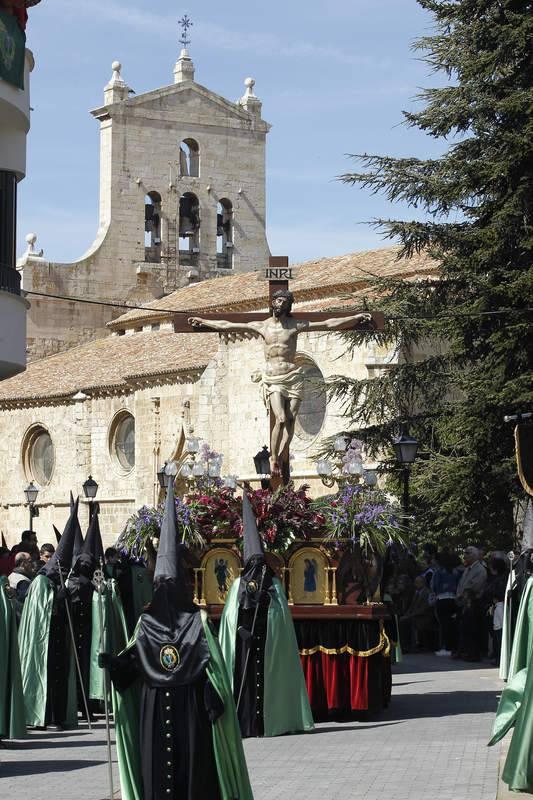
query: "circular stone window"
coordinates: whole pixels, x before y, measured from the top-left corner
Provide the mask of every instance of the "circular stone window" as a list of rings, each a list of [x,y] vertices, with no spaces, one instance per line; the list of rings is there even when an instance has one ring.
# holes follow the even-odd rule
[[[48,431],[43,426],[35,426],[27,434],[23,443],[23,462],[27,478],[34,481],[41,486],[47,485],[51,480],[55,464],[55,450],[52,439]]]
[[[326,414],[327,400],[326,386],[322,372],[314,362],[302,359],[298,362],[303,367],[304,377],[304,384],[303,397],[296,420],[295,429],[295,436],[303,442],[308,442],[316,437],[322,428]]]
[[[112,433],[111,442],[112,454],[122,469],[129,472],[135,467],[135,419],[130,413],[122,413],[116,418],[112,428]]]

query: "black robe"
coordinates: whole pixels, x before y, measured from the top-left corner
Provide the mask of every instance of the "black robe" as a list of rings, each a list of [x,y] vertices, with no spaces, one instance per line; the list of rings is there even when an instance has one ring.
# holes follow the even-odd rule
[[[140,713],[141,770],[143,782],[143,800],[220,800],[220,790],[213,746],[212,724],[223,712],[223,704],[208,679],[204,669],[194,682],[187,685],[158,687],[148,684],[135,644],[127,653],[111,659],[110,672],[115,688],[122,692],[138,678],[142,679]]]
[[[47,694],[45,718],[45,725],[53,724],[62,726],[66,724],[68,701],[68,688],[70,668],[71,648],[71,639],[68,627],[68,619],[65,605],[66,601],[62,591],[56,589],[52,610],[49,635],[47,663]]]
[[[92,626],[92,605],[93,587],[91,581],[86,577],[82,576],[78,578],[69,579],[70,604],[76,647],[76,652],[82,678],[85,697],[89,699],[89,693],[91,658]],[[85,718],[86,712],[80,685],[79,675],[77,672],[77,692],[78,708]]]

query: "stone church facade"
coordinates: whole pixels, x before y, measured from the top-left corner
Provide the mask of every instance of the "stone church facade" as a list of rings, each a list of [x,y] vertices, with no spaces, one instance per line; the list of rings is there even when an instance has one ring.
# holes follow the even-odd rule
[[[27,525],[28,511],[24,503],[23,487],[32,479],[39,488],[39,516],[34,522],[40,541],[53,540],[52,523],[60,527],[68,515],[68,491],[82,495],[82,484],[90,474],[99,484],[98,498],[105,541],[114,541],[130,515],[143,505],[157,502],[159,494],[157,472],[166,461],[186,461],[186,439],[194,434],[224,456],[222,471],[259,484],[252,458],[268,440],[269,423],[259,386],[252,378],[263,363],[262,341],[233,334],[173,332],[173,311],[186,311],[196,315],[211,311],[267,310],[268,286],[255,271],[201,281],[148,304],[145,309],[130,311],[108,324],[107,336],[31,363],[25,373],[0,383],[0,461],[4,467],[0,475],[0,527],[12,543]],[[326,403],[325,386],[329,377],[339,373],[358,378],[374,377],[397,357],[395,350],[368,344],[352,356],[339,334],[309,333],[299,336],[297,359],[305,368],[307,378],[303,405],[292,446],[291,472],[296,483],[308,482],[316,495],[324,490],[316,473],[316,456],[322,440],[344,428],[341,410],[334,402]],[[434,264],[423,256],[401,263],[394,247],[296,265],[291,286],[296,298],[295,310],[333,310],[355,306],[367,282],[367,273],[413,278],[434,273]]]
[[[267,266],[269,253],[265,230],[265,140],[270,126],[261,117],[262,102],[254,95],[254,79],[245,79],[245,94],[237,103],[230,102],[195,81],[194,65],[187,51],[183,49],[174,69],[174,84],[139,95],[133,94],[121,75],[121,64],[114,61],[112,78],[105,87],[103,105],[91,112],[100,125],[100,179],[99,226],[94,243],[76,263],[56,263],[35,250],[35,235],[28,235],[28,250],[18,262],[25,290],[46,294],[140,304],[205,278],[247,271]],[[29,361],[106,334],[105,323],[121,314],[121,309],[31,296],[27,341]]]
[[[30,361],[27,371],[0,384],[0,529],[12,545],[29,523],[23,490],[30,480],[39,488],[35,526],[40,541],[54,541],[52,523],[61,529],[67,517],[69,492],[82,496],[82,485],[90,474],[97,482],[103,535],[107,544],[115,540],[132,512],[159,499],[158,471],[165,462],[176,462],[179,469],[188,461],[187,444],[194,435],[223,455],[222,471],[259,485],[252,458],[269,440],[269,421],[255,375],[263,366],[262,341],[233,334],[173,332],[173,312],[268,311],[268,286],[261,274],[270,256],[265,231],[265,144],[269,126],[263,119],[253,80],[247,78],[245,95],[233,104],[197,83],[189,53],[183,50],[174,69],[174,85],[132,97],[117,61],[104,92],[104,105],[92,112],[100,124],[100,225],[95,242],[80,260],[71,264],[54,263],[35,251],[35,236],[28,235],[28,251],[19,262],[25,289],[50,295],[107,301],[111,306],[29,295],[28,342]],[[397,357],[396,351],[370,344],[349,355],[341,335],[305,332],[298,337],[297,362],[305,369],[305,392],[291,449],[291,474],[296,483],[307,482],[315,495],[324,491],[316,472],[316,457],[323,439],[344,428],[340,406],[326,400],[326,381],[337,372],[359,379],[375,376]],[[399,262],[394,247],[297,264],[291,286],[298,310],[313,311],[358,308],[370,274],[415,279],[435,272],[435,265],[425,255]],[[88,507],[82,497],[82,524],[88,522]],[[186,482],[178,477],[178,489],[186,490]]]

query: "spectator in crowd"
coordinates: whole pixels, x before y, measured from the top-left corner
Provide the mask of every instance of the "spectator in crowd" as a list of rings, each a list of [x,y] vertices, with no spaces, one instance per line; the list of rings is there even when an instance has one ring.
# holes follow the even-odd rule
[[[437,550],[436,546],[430,543],[425,543],[423,550],[423,554],[424,570],[422,574],[429,588],[431,585],[432,579],[434,574],[438,568],[437,555]]]
[[[484,630],[483,622],[484,612],[482,602],[482,597],[487,579],[487,570],[479,560],[479,550],[473,546],[468,546],[464,553],[464,563],[465,567],[458,584],[456,594],[456,601],[459,608],[459,649],[451,656],[455,658],[463,658],[468,661],[475,662],[480,661]]]
[[[39,553],[40,557],[38,565],[38,569],[42,568],[51,558],[55,551],[55,547],[50,543],[46,543],[41,546]]]
[[[415,592],[410,605],[406,612],[400,619],[399,625],[402,650],[408,652],[416,647],[420,649],[430,649],[430,641],[433,637],[435,626],[433,611],[429,601],[430,592],[423,574],[414,578]]]
[[[29,553],[23,552],[18,552],[15,556],[15,565],[13,571],[8,578],[8,583],[13,592],[15,607],[17,618],[17,624],[20,619],[22,608],[34,574],[34,566]]]
[[[484,615],[485,632],[484,639],[484,646],[482,650],[483,655],[487,655],[489,638],[492,642],[492,654],[494,659],[495,644],[493,634],[494,629],[493,624],[494,597],[501,594],[505,596],[508,574],[508,569],[506,561],[500,556],[496,554],[492,554],[488,560],[487,573],[487,582],[484,589],[482,597],[482,603]]]
[[[37,563],[39,560],[39,549],[37,545],[37,536],[35,532],[27,530],[22,532],[20,543],[14,545],[11,551],[12,555],[22,552],[29,554],[31,560]]]
[[[456,592],[459,580],[459,575],[453,565],[455,559],[448,553],[444,552],[439,555],[439,566],[433,574],[431,589],[435,598],[435,613],[440,627],[440,648],[435,654],[439,656],[451,656],[457,645],[456,616],[457,611],[456,598]]]
[[[492,615],[492,664],[498,666],[500,661],[502,637],[504,612],[505,591],[505,587],[496,586],[493,597]]]

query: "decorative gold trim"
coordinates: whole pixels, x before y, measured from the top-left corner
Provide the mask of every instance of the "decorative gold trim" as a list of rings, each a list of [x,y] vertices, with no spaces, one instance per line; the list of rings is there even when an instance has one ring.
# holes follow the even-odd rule
[[[348,654],[361,657],[368,657],[376,654],[382,651],[384,656],[390,656],[391,645],[390,641],[384,629],[382,621],[380,619],[380,637],[378,645],[368,650],[359,651],[352,648],[347,644],[338,649],[332,648],[327,648],[321,645],[318,645],[312,648],[299,650],[301,656],[313,655],[318,652],[330,655],[337,655]]]
[[[330,567],[331,577],[332,575],[331,598],[331,605],[338,606],[338,601],[336,581],[336,577],[337,567],[333,566],[334,567]]]

